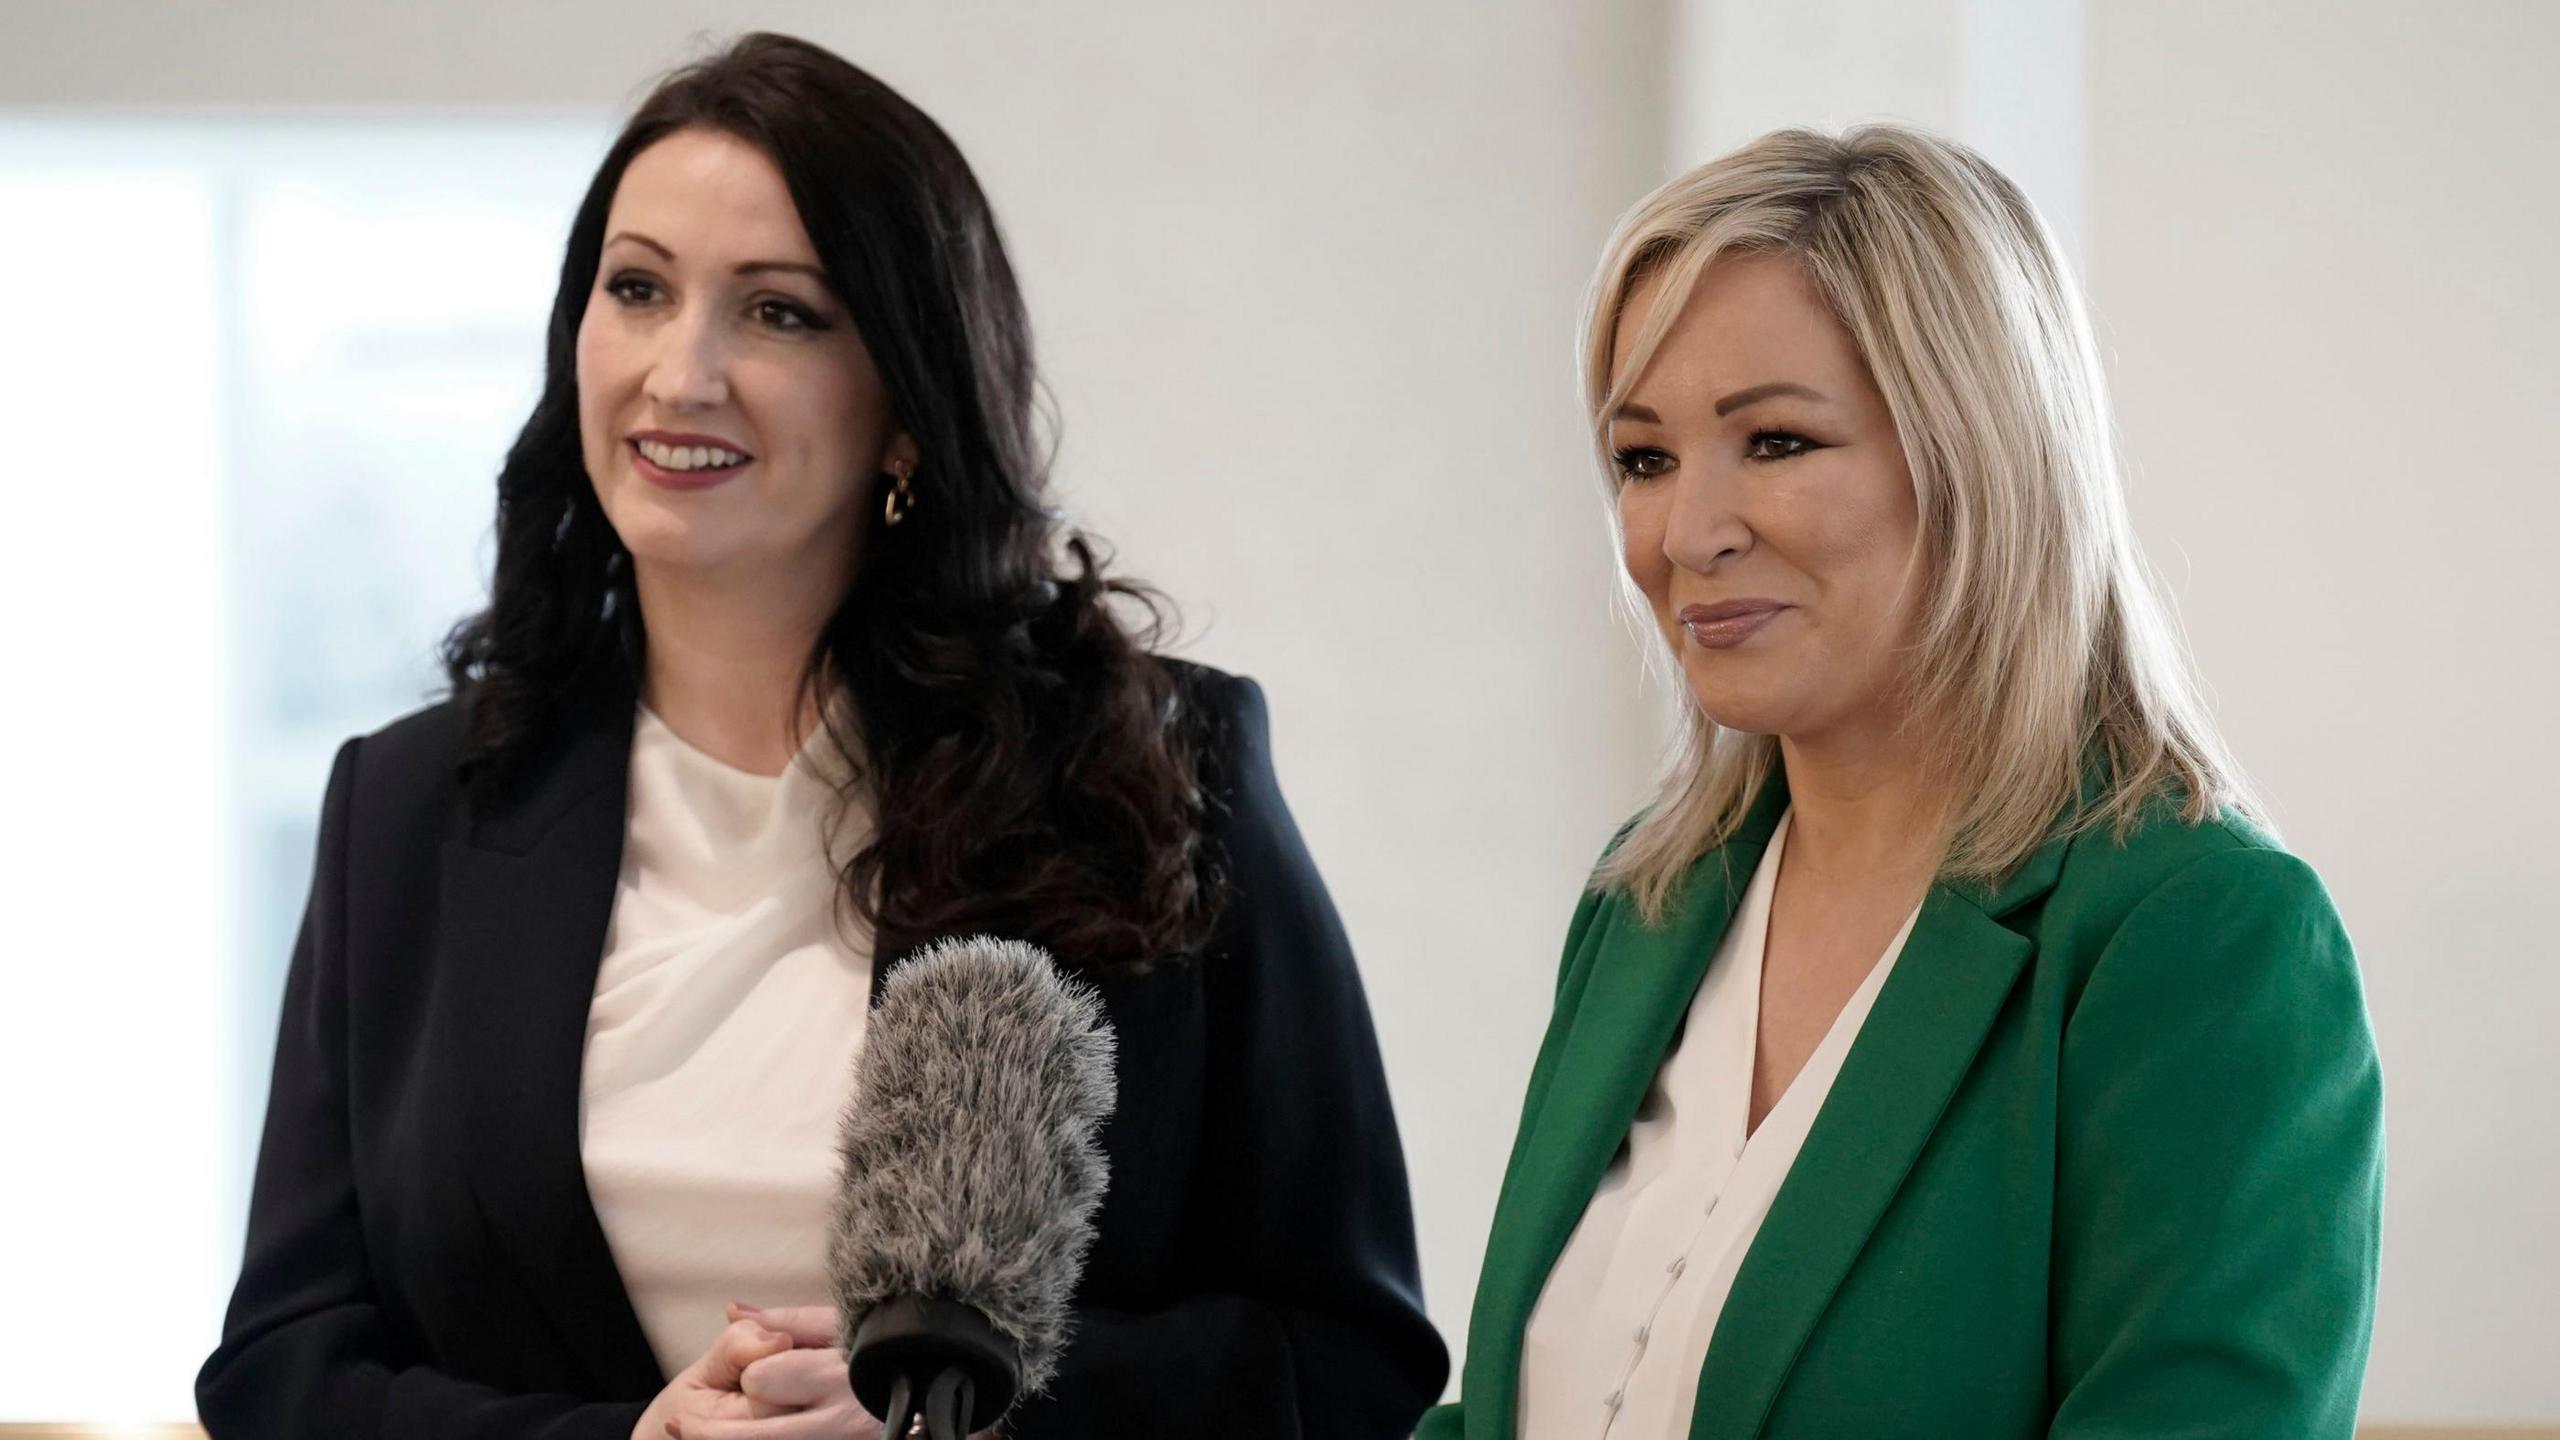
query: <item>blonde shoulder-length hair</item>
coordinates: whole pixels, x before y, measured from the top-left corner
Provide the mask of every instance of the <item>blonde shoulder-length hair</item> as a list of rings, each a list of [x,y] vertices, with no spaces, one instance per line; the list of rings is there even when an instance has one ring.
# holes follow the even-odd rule
[[[2191,824],[2227,810],[2264,817],[2215,728],[2129,529],[2094,336],[2077,289],[2031,205],[2008,179],[1970,149],[1909,127],[1873,124],[1838,135],[1779,130],[1662,186],[1629,211],[1606,246],[1585,320],[1584,391],[1614,528],[1616,483],[1607,427],[1710,263],[1723,254],[1783,254],[1798,263],[1856,344],[1894,419],[1917,497],[1919,624],[1905,667],[1907,705],[1936,776],[1953,797],[1940,878],[1996,883],[2049,838],[2110,822],[2128,832],[2151,802],[2166,795]],[[1734,833],[1778,765],[1777,738],[1724,730],[1674,682],[1686,719],[1654,800],[1602,863],[1594,884],[1629,891],[1647,919],[1658,919],[1691,865]],[[1621,588],[1646,634],[1658,633],[1631,580]],[[1646,314],[1626,313],[1632,291],[1660,278]],[[1613,367],[1622,323],[1636,326],[1622,374]]]

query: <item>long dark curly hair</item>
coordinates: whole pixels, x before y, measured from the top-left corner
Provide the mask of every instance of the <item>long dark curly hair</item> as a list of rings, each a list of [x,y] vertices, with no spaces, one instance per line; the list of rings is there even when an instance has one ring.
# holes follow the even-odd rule
[[[823,699],[840,686],[853,704],[817,706],[845,754],[863,757],[854,781],[877,810],[868,840],[839,862],[843,904],[875,929],[882,964],[900,949],[953,933],[987,933],[1032,940],[1078,970],[1118,971],[1196,955],[1216,917],[1222,888],[1204,846],[1209,744],[1174,668],[1154,654],[1168,611],[1153,589],[1104,574],[1107,560],[1046,501],[1048,455],[1034,425],[1035,377],[1026,311],[988,202],[956,146],[938,125],[882,82],[824,49],[790,37],[754,33],[665,79],[641,105],[603,160],[573,222],[548,330],[546,386],[500,472],[491,604],[448,636],[443,662],[468,716],[467,788],[478,804],[517,786],[587,708],[635,693],[646,645],[629,558],[583,468],[574,354],[617,184],[635,155],[679,129],[716,130],[760,148],[779,168],[811,242],[881,374],[898,422],[917,444],[913,510],[895,528],[874,525],[852,582],[810,657],[803,693]]]

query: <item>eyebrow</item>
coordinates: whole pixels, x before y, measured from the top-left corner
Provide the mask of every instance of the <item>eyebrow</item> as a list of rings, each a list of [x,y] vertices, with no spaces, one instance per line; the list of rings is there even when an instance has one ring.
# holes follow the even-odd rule
[[[1728,394],[1714,404],[1715,415],[1722,417],[1766,399],[1782,396],[1794,396],[1828,404],[1828,397],[1813,388],[1791,381],[1776,381],[1753,386]]]
[[[769,272],[795,273],[809,277],[824,285],[830,283],[824,271],[818,267],[800,263],[776,260],[745,261],[735,267],[734,273],[741,276]],[[673,251],[651,238],[634,231],[621,231],[607,239],[608,246],[618,240],[629,240],[648,248],[669,261],[676,259]]]
[[[1829,397],[1808,386],[1792,381],[1778,381],[1760,384],[1731,393],[1716,402],[1713,408],[1716,415],[1722,417],[1767,399],[1787,394],[1829,404]],[[1649,407],[1629,402],[1618,407],[1610,421],[1626,420],[1657,425],[1662,423],[1659,414]]]

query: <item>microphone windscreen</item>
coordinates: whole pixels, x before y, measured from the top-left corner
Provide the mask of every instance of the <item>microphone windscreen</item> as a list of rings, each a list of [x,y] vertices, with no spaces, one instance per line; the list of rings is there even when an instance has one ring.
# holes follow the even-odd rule
[[[1115,1105],[1114,1041],[1099,1000],[1089,988],[1062,978],[1047,953],[1027,944],[972,937],[932,945],[891,972],[871,1013],[840,1138],[842,1170],[830,1239],[830,1278],[847,1346],[862,1318],[883,1301],[911,1295],[949,1300],[974,1308],[1020,1350],[1022,1391],[1037,1392],[1052,1375],[1066,1336],[1071,1301],[1108,1175],[1098,1135]]]

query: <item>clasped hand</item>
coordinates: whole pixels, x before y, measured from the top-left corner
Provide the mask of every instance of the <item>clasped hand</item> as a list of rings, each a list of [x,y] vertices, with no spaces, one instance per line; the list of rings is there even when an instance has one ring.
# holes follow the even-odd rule
[[[838,1318],[832,1305],[765,1309],[732,1302],[727,1312],[730,1323],[702,1357],[670,1382],[641,1416],[632,1440],[882,1440],[882,1425],[855,1400],[837,1342]],[[989,1429],[972,1440],[996,1440],[997,1432]]]

